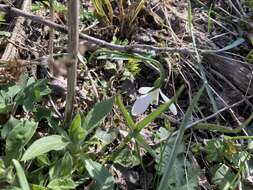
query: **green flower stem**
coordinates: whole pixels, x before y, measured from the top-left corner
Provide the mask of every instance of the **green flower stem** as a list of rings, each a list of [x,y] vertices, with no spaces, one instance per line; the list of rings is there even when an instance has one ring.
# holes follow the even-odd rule
[[[135,123],[130,115],[126,109],[124,105],[122,100],[122,96],[119,94],[116,99],[117,103],[117,104],[119,107],[122,113],[122,114],[128,125],[132,130],[135,128]]]
[[[127,122],[128,123],[131,125],[128,125],[133,127],[130,127],[132,132],[129,133],[125,138],[116,148],[112,154],[108,156],[105,160],[106,161],[111,160],[109,161],[114,161],[115,159],[121,151],[131,140],[133,137],[137,142],[139,141],[138,137],[140,133],[141,130],[151,122],[155,120],[157,118],[170,107],[171,104],[176,101],[176,100],[182,92],[184,89],[184,87],[181,87],[176,94],[170,101],[159,106],[158,109],[150,114],[145,118],[144,119],[133,126],[133,121],[132,119],[125,108],[124,107],[121,97],[122,96],[118,96],[117,98],[117,102],[123,114],[123,116]]]

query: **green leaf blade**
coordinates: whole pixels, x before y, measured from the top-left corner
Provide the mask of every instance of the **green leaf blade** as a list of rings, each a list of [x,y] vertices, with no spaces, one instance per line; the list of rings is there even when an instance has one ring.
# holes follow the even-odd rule
[[[85,131],[81,126],[81,117],[79,113],[77,113],[77,114],[72,122],[72,123],[69,129],[69,135],[71,140],[73,144],[77,145],[84,139],[85,135]]]
[[[101,121],[105,118],[108,113],[112,111],[113,106],[115,98],[113,97],[109,99],[101,102],[95,105],[95,107],[89,112],[84,121],[84,123],[83,127],[88,133],[96,127],[98,126]]]
[[[22,189],[23,190],[30,190],[30,188],[26,177],[23,169],[21,165],[18,160],[13,159],[12,161],[15,167],[17,174],[18,179],[20,186]]]
[[[19,159],[22,151],[24,147],[30,140],[34,134],[37,128],[37,123],[29,121],[24,121],[15,126],[9,133],[6,140],[6,156],[8,161],[11,161],[11,159]]]
[[[23,156],[21,160],[24,161],[25,161],[29,160],[46,153],[51,151],[54,150],[56,151],[64,149],[68,144],[68,142],[65,142],[63,138],[61,136],[57,135],[50,135],[52,136],[43,137],[34,142],[26,151]]]
[[[96,182],[99,187],[100,190],[112,190],[114,186],[114,180],[113,176],[109,173],[109,171],[100,164],[97,162],[93,161],[90,159],[85,159],[84,162],[87,170],[89,174]]]

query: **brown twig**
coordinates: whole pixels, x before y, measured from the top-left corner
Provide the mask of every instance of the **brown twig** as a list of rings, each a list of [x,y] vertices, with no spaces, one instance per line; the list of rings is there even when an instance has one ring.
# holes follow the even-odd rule
[[[23,28],[23,26],[25,19],[21,17],[21,18],[16,19],[12,33],[12,35],[10,39],[10,41],[16,43],[17,41],[17,45],[18,44],[25,40],[24,39],[21,34],[23,34],[24,33]],[[5,60],[11,60],[17,57],[18,53],[18,50],[16,46],[12,43],[8,43],[2,56],[2,59]],[[21,11],[25,12],[29,11],[29,10],[31,6],[31,0],[25,0],[22,2],[21,9],[22,9]],[[14,5],[6,5],[11,7]]]
[[[195,51],[187,47],[180,48],[164,47],[166,48],[152,46],[150,45],[140,44],[128,45],[124,46],[110,43],[100,39],[81,33],[79,33],[79,37],[84,40],[88,41],[90,43],[95,44],[101,47],[105,47],[106,48],[123,52],[144,53],[148,53],[152,52],[157,53],[162,53],[166,52],[175,53],[183,53],[187,54],[192,53]],[[25,12],[19,9],[12,7],[8,5],[0,4],[0,11],[4,12],[11,13],[17,16],[21,16],[32,20],[41,24],[43,24],[56,30],[60,32],[67,33],[68,33],[68,30],[66,26],[63,26],[55,23],[40,16],[39,16]],[[201,52],[205,52],[205,50],[200,50]]]
[[[66,127],[71,123],[73,108],[74,101],[75,91],[77,76],[77,65],[78,59],[79,39],[79,0],[69,0],[68,3],[68,28],[69,26],[68,33],[68,45],[70,64],[68,65],[67,86],[67,93],[65,111],[65,122],[64,122]]]
[[[200,123],[205,122],[215,117],[221,113],[227,110],[239,105],[252,98],[253,98],[253,95],[246,97],[243,99],[229,106],[227,106],[219,110],[213,114],[206,117],[202,119],[196,121],[190,124],[185,128],[188,129],[189,129]]]
[[[54,71],[53,67],[54,57],[53,59],[54,43],[54,29],[52,28],[50,28],[49,35],[49,58],[48,60],[49,64],[49,68],[53,75],[54,75],[53,71]],[[49,1],[50,5],[50,18],[53,23],[54,21],[54,0],[51,0]]]

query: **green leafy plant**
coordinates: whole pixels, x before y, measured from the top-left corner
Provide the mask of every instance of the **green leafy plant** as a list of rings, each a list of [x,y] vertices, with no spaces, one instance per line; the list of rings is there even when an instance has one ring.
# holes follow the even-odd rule
[[[48,0],[45,0],[41,1],[37,1],[32,4],[32,12],[40,11],[45,10],[48,6],[49,8],[49,2]],[[67,14],[67,8],[64,4],[57,1],[54,1],[54,10],[58,13]]]
[[[114,161],[116,158],[125,147],[126,145],[132,138],[136,140],[138,144],[142,147],[154,157],[156,157],[156,155],[153,149],[146,143],[145,139],[141,138],[140,131],[150,123],[160,116],[163,112],[165,112],[181,93],[183,91],[183,87],[178,91],[177,95],[168,102],[158,107],[158,109],[151,113],[146,117],[142,120],[136,123],[135,123],[133,119],[127,111],[127,110],[124,105],[122,99],[120,95],[117,96],[117,103],[121,111],[123,116],[127,123],[129,128],[131,131],[130,132],[125,138],[117,147],[114,151],[107,159],[110,160]]]
[[[51,90],[48,88],[47,84],[47,80],[37,80],[36,82],[34,78],[27,79],[25,75],[21,77],[21,82],[18,84],[13,85],[4,87],[0,92],[0,113],[7,113],[10,111],[14,110],[18,107],[16,106],[22,105],[23,109],[27,112],[32,111],[32,110],[37,102],[41,102],[43,97],[49,94],[50,94]]]
[[[88,137],[103,120],[112,109],[114,102],[114,97],[112,97],[95,105],[95,106],[84,118],[78,112],[67,132],[62,129],[58,131],[60,134],[54,134],[42,137],[37,140],[33,137],[37,128],[37,123],[30,121],[21,121],[11,118],[3,127],[2,134],[6,139],[6,151],[5,162],[7,166],[2,165],[2,172],[6,173],[7,168],[11,166],[11,161],[14,159],[13,163],[16,169],[19,183],[21,189],[28,189],[32,188],[45,189],[75,189],[79,184],[73,180],[75,171],[76,172],[85,174],[86,172],[96,183],[97,188],[102,189],[112,189],[115,183],[113,178],[106,168],[92,159],[95,159],[88,154],[89,146],[88,139],[85,141]],[[29,172],[32,174],[25,173],[19,163],[20,161],[25,167],[29,162],[35,164],[38,168]],[[42,169],[48,171],[48,174],[41,179],[38,177],[42,175]],[[52,160],[50,159],[50,155],[54,155]],[[28,147],[23,153],[23,151],[28,145]],[[25,180],[25,179],[29,179],[29,183]],[[14,182],[9,181],[10,185]]]

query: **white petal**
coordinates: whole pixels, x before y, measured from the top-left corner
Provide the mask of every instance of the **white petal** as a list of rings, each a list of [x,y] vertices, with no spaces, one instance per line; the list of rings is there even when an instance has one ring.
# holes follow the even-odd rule
[[[171,112],[175,115],[177,115],[177,109],[174,103],[173,102],[169,108]],[[169,102],[170,100],[160,89],[160,93],[162,97],[165,102]]]
[[[160,89],[159,88],[149,93],[152,97],[152,104],[158,105],[159,101],[159,95]]]
[[[160,91],[161,96],[164,101],[165,102],[169,102],[170,100],[160,89],[159,93]]]
[[[154,88],[152,87],[142,87],[137,91],[141,94],[146,94],[152,90]]]
[[[149,95],[151,94],[145,94],[147,95],[143,95],[137,98],[132,108],[131,112],[133,116],[136,116],[141,114],[144,113],[151,103],[152,101],[152,96]]]

